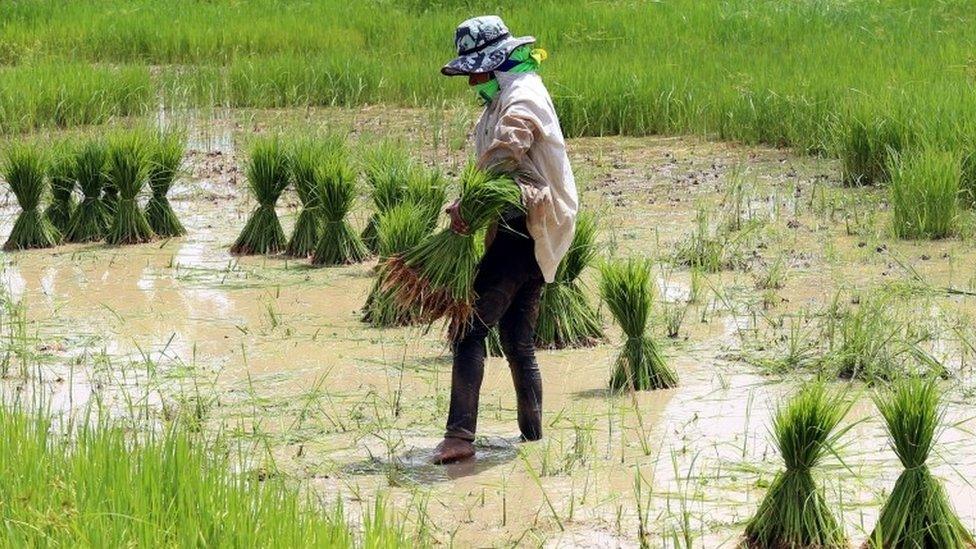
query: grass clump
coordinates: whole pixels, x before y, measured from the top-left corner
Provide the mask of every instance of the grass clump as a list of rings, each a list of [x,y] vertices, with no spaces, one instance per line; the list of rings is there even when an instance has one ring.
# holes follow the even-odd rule
[[[905,147],[906,139],[903,128],[891,119],[883,118],[873,118],[868,122],[856,117],[850,121],[846,132],[841,134],[839,154],[842,162],[843,183],[847,186],[856,186],[882,184],[890,180],[889,160],[892,155],[898,153]]]
[[[591,264],[596,254],[595,240],[597,227],[594,216],[584,212],[578,216],[573,240],[571,246],[558,267],[553,283],[545,285],[541,294],[539,315],[536,330],[536,343],[539,348],[554,348],[581,347],[596,345],[604,336],[602,322],[596,310],[590,303],[579,278],[584,269]]]
[[[348,221],[348,216],[356,197],[355,174],[349,163],[345,148],[339,148],[329,155],[316,171],[316,188],[321,202],[322,220],[323,224],[321,234],[312,256],[312,264],[324,266],[344,265],[364,261],[369,255],[369,251]]]
[[[380,261],[402,254],[419,245],[431,232],[429,217],[423,209],[410,202],[406,202],[390,209],[379,216],[377,222],[377,232]],[[418,322],[420,314],[414,309],[401,307],[385,280],[386,274],[385,270],[380,270],[364,306],[362,321],[376,327],[407,326]]]
[[[63,235],[67,233],[71,218],[77,205],[74,194],[74,189],[76,184],[74,164],[75,160],[74,151],[66,144],[61,144],[53,150],[53,154],[48,167],[48,175],[51,187],[51,200],[45,211],[45,215],[54,227]]]
[[[643,260],[630,259],[625,261],[609,262],[601,267],[600,292],[611,313],[620,325],[626,338],[623,348],[615,361],[615,368],[610,381],[611,390],[630,388],[637,390],[649,390],[675,387],[678,383],[677,375],[669,366],[657,343],[647,329],[654,298],[651,282],[649,264]]]
[[[272,254],[280,252],[286,244],[286,238],[275,209],[275,204],[288,184],[290,175],[290,163],[286,150],[278,137],[259,139],[251,149],[246,174],[249,187],[258,204],[251,214],[245,226],[230,249],[231,253],[240,255],[261,254]]]
[[[139,207],[137,199],[145,184],[150,169],[149,144],[144,135],[138,132],[128,132],[116,136],[109,142],[106,167],[107,180],[110,186],[118,191],[113,219],[106,235],[106,242],[115,245],[148,242],[156,236],[144,213]]]
[[[899,238],[914,239],[937,239],[955,234],[959,211],[960,185],[962,174],[962,163],[958,154],[923,148],[891,158],[891,170],[890,197],[893,215],[892,220],[895,233]]]
[[[474,300],[473,282],[480,254],[476,234],[501,218],[502,213],[510,209],[522,210],[520,189],[510,178],[493,175],[468,165],[461,177],[460,214],[467,223],[471,232],[467,234],[459,234],[447,227],[405,253],[391,257],[382,263],[388,287],[394,292],[402,306],[418,310],[423,321],[430,322],[446,316],[454,336],[466,328],[472,312]]]
[[[48,182],[46,176],[48,159],[43,151],[31,144],[17,144],[8,149],[3,164],[3,176],[17,200],[22,210],[16,219],[9,236],[3,247],[6,250],[15,250],[52,247],[60,243],[62,236],[60,232],[51,222],[41,209],[41,203],[48,193]]]
[[[958,549],[974,547],[974,539],[961,522],[949,503],[945,489],[929,470],[926,462],[933,445],[941,432],[945,410],[936,379],[913,377],[900,379],[887,391],[878,393],[873,399],[886,424],[891,444],[905,469],[897,480],[882,510],[873,534],[869,539],[869,546],[880,548],[914,548],[935,547],[947,549]]]
[[[322,224],[322,207],[317,187],[316,171],[323,158],[330,154],[334,145],[331,140],[327,141],[311,138],[304,138],[292,143],[289,153],[292,177],[301,206],[291,235],[285,249],[285,254],[296,258],[308,258],[313,252],[321,236]]]
[[[158,135],[149,148],[149,159],[148,182],[152,194],[146,206],[145,215],[152,230],[160,237],[177,237],[186,234],[186,230],[173,210],[167,195],[173,184],[181,172],[185,150],[185,138],[181,133],[171,132]]]
[[[812,474],[812,470],[825,454],[829,452],[846,430],[836,430],[851,405],[839,394],[830,392],[823,383],[814,383],[803,388],[777,410],[772,427],[772,433],[787,468],[776,475],[756,513],[745,526],[745,542],[748,547],[835,548],[847,547],[848,543],[842,527],[830,510]]]
[[[417,170],[403,148],[391,142],[384,142],[366,155],[365,162],[366,178],[371,190],[371,196],[375,210],[370,216],[364,229],[361,234],[362,241],[371,252],[375,253],[379,251],[377,231],[378,217],[400,202],[405,196],[408,182]]]
[[[849,310],[840,318],[833,335],[835,347],[828,353],[828,361],[837,371],[838,376],[845,379],[856,379],[869,382],[879,380],[891,380],[902,372],[899,356],[904,343],[904,327],[901,321],[893,315],[891,301],[880,296],[871,296],[861,300],[858,306]]]
[[[82,200],[72,215],[67,232],[67,240],[71,242],[89,242],[101,240],[105,234],[110,217],[107,209],[102,201],[102,194],[107,181],[106,171],[107,149],[102,141],[92,140],[83,144],[77,151],[73,162],[75,178],[83,194]]]

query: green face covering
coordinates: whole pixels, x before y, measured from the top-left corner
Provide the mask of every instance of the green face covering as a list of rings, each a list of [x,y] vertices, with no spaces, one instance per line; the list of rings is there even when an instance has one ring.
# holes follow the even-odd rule
[[[540,49],[531,49],[527,46],[520,46],[511,53],[508,59],[499,66],[495,71],[518,73],[534,72],[547,57],[547,51]],[[492,77],[489,81],[474,86],[475,91],[483,104],[487,104],[496,98],[500,92],[500,87],[496,78]]]

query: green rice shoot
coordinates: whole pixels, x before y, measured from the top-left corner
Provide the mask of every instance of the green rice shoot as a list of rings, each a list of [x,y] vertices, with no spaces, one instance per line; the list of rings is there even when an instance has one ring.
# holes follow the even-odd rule
[[[316,171],[323,160],[339,145],[334,137],[324,139],[317,137],[306,137],[293,141],[289,151],[292,175],[295,189],[301,204],[294,227],[285,249],[285,255],[298,258],[307,258],[311,256],[321,236],[322,228],[322,206],[317,187]]]
[[[230,249],[231,253],[239,255],[266,254],[274,254],[282,251],[286,244],[286,237],[275,209],[276,202],[289,183],[290,173],[290,164],[287,152],[279,137],[261,138],[251,147],[246,173],[249,189],[258,204],[252,212],[242,231]]]
[[[148,182],[151,192],[150,198],[146,205],[145,214],[151,228],[159,237],[176,237],[186,235],[186,230],[173,209],[167,195],[182,171],[186,144],[185,136],[180,132],[173,131],[157,135],[150,145],[149,160]]]
[[[150,144],[145,135],[139,131],[120,133],[113,137],[109,143],[106,168],[107,180],[118,192],[112,223],[109,227],[105,239],[107,243],[114,245],[142,243],[153,239],[155,234],[137,200],[146,182],[150,165]]]
[[[379,248],[380,262],[418,246],[431,232],[428,215],[423,208],[412,202],[407,201],[390,209],[379,215],[377,222],[377,233]],[[363,308],[363,321],[375,327],[409,326],[418,322],[419,316],[415,310],[400,306],[393,293],[389,290],[385,281],[385,272],[380,269]]]
[[[928,148],[921,148],[892,158],[890,162],[891,167],[890,197],[892,208],[892,222],[895,234],[902,239],[936,239],[948,237],[956,233],[959,214],[960,188],[962,173],[962,164],[960,155]]]
[[[607,262],[601,268],[600,292],[610,311],[621,327],[625,337],[624,346],[614,362],[614,370],[609,383],[611,389],[617,391],[626,389],[641,390],[651,390],[675,387],[678,383],[677,374],[672,370],[651,333],[648,326],[655,294],[651,282],[650,265],[646,260],[632,259]]]
[[[367,181],[374,206],[374,210],[361,234],[362,241],[371,252],[375,253],[379,252],[377,232],[378,217],[400,202],[404,197],[409,180],[418,169],[412,162],[404,149],[398,144],[390,141],[386,141],[368,151],[363,161]]]
[[[34,144],[22,143],[9,146],[2,165],[3,176],[18,202],[22,210],[15,220],[8,238],[3,246],[4,250],[17,250],[53,247],[61,242],[62,236],[41,209],[41,203],[48,195],[48,181],[46,177],[48,160],[44,151]]]
[[[328,156],[316,171],[316,185],[321,203],[322,219],[322,231],[312,257],[312,264],[318,266],[336,266],[361,262],[368,258],[370,253],[357,233],[349,223],[348,216],[356,197],[355,173],[350,164],[345,148],[338,148]]]
[[[106,169],[107,149],[104,142],[97,140],[88,140],[78,148],[74,158],[74,177],[83,195],[81,201],[74,211],[70,221],[66,237],[69,242],[91,242],[103,239],[110,220],[108,211],[102,201],[102,194],[107,181]]]
[[[51,199],[45,211],[45,215],[54,227],[64,236],[68,231],[71,218],[77,205],[77,201],[74,194],[76,184],[75,175],[75,154],[72,145],[68,143],[60,143],[52,148],[50,161],[48,167],[48,176],[51,187]]]

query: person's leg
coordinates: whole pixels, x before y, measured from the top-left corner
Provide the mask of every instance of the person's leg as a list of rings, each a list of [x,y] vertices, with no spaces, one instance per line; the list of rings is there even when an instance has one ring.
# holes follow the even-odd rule
[[[525,440],[539,440],[542,436],[542,382],[541,375],[535,355],[535,328],[538,317],[540,297],[544,282],[540,274],[531,278],[523,284],[513,299],[512,303],[499,322],[499,329],[502,347],[510,368],[517,396],[517,414],[520,431]]]

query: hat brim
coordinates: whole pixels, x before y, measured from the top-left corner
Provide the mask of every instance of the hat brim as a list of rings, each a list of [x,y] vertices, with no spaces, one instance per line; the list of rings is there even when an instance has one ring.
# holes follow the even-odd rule
[[[536,40],[532,35],[522,37],[512,37],[477,52],[457,57],[442,67],[441,74],[448,76],[456,76],[490,72],[502,64],[517,47],[535,42]]]

